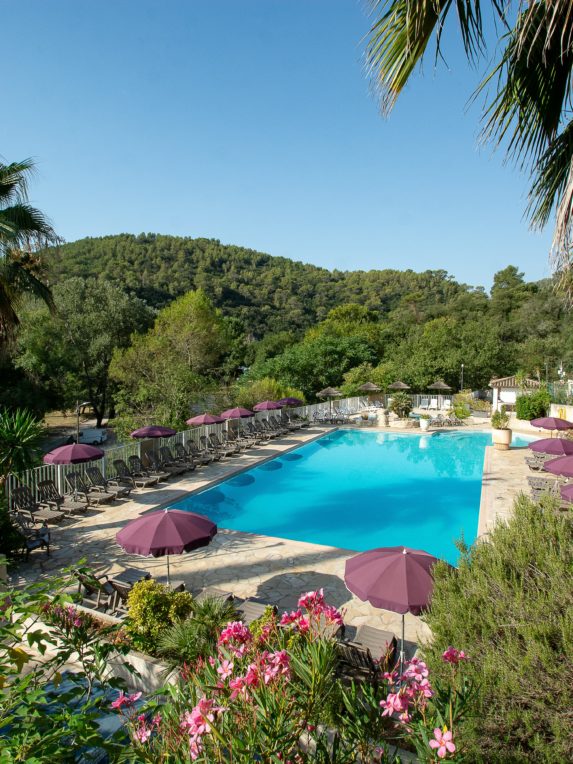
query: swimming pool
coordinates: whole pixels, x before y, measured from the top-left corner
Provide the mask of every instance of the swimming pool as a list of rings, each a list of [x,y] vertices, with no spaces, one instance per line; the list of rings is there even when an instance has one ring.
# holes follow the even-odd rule
[[[491,433],[446,431],[429,434],[402,434],[339,430],[233,477],[203,492],[190,495],[171,506],[207,515],[224,528],[362,551],[380,546],[404,545],[424,550],[455,564],[459,555],[453,541],[461,536],[470,544],[476,537],[485,446],[491,444]],[[514,434],[513,446],[525,446],[530,439]]]

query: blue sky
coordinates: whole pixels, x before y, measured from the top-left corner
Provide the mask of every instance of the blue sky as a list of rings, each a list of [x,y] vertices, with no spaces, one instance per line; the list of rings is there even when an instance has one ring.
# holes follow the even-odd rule
[[[151,232],[208,237],[331,268],[348,269],[386,268],[445,269],[464,282],[489,286],[494,272],[512,263],[532,279],[547,277],[550,230],[532,235],[523,216],[528,178],[504,163],[502,153],[478,147],[479,109],[467,105],[479,75],[469,68],[455,41],[446,46],[447,65],[435,65],[431,55],[388,119],[382,119],[363,72],[363,38],[369,27],[365,3],[354,0],[73,0],[5,0],[1,3],[5,68],[0,153],[7,162],[33,156],[40,171],[30,194],[66,240],[123,232]]]

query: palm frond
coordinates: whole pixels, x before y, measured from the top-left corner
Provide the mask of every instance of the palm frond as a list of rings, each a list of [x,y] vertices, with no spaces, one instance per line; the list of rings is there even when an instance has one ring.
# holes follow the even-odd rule
[[[8,246],[21,248],[26,247],[31,248],[44,247],[58,242],[58,238],[50,222],[39,210],[24,202],[20,202],[0,210],[0,247]]]
[[[7,165],[0,163],[0,204],[6,205],[14,201],[20,201],[27,198],[28,188],[28,179],[34,172],[34,164],[32,159],[26,159],[19,162],[15,162]]]
[[[486,111],[487,120],[482,135],[485,140],[494,140],[497,144],[508,140],[508,156],[525,164],[539,159],[551,141],[555,139],[561,126],[563,112],[570,100],[571,74],[573,63],[573,49],[562,49],[560,45],[548,46],[549,24],[544,3],[535,3],[528,11],[521,14],[514,29],[505,38],[507,44],[500,62],[478,89],[479,94],[496,79],[496,94]]]
[[[373,12],[378,18],[371,27],[366,49],[367,71],[380,98],[382,111],[389,113],[417,64],[421,60],[434,33],[436,38],[436,57],[440,56],[442,31],[447,17],[455,8],[465,53],[471,61],[477,59],[485,50],[481,4],[480,0],[375,0],[371,3]],[[497,1],[493,0],[492,5],[499,18],[505,21],[505,10]]]

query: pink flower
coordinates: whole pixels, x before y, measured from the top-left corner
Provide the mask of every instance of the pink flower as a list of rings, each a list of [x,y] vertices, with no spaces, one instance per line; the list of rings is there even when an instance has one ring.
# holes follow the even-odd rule
[[[444,726],[443,731],[439,728],[434,729],[434,739],[428,742],[431,749],[437,749],[437,754],[439,758],[445,758],[448,752],[450,753],[454,753],[456,749],[455,745],[452,741],[452,732],[450,731]]]
[[[382,715],[383,716],[390,716],[395,713],[403,714],[407,713],[409,705],[409,699],[404,693],[389,693],[385,701],[380,701],[380,707],[384,709]]]
[[[442,656],[443,660],[453,665],[457,665],[459,663],[463,660],[467,660],[467,656],[465,655],[464,651],[459,651],[450,645],[444,652]]]
[[[240,657],[244,655],[248,644],[250,644],[253,638],[249,628],[239,621],[231,622],[221,631],[218,642],[219,645],[225,645],[236,655]]]
[[[142,693],[138,692],[133,694],[126,695],[121,690],[118,697],[111,704],[111,708],[121,708],[124,706],[128,707],[134,704],[141,697]]]
[[[343,621],[343,617],[339,610],[333,606],[329,605],[325,605],[322,609],[322,613],[328,623],[330,623],[342,626],[344,622]]]
[[[225,659],[222,660],[220,665],[217,669],[217,672],[220,676],[223,681],[232,675],[234,666],[233,662]]]
[[[304,607],[309,610],[314,610],[318,606],[324,605],[324,591],[322,588],[318,590],[313,592],[308,592],[302,595],[299,599],[297,603],[299,607]]]

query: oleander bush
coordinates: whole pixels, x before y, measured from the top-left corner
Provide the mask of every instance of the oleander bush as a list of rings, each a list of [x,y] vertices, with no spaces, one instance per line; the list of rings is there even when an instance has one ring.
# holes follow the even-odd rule
[[[435,584],[431,609],[426,618],[436,641],[426,649],[427,663],[434,674],[443,679],[448,676],[441,659],[440,645],[462,643],[470,658],[465,671],[478,687],[474,710],[460,726],[460,733],[468,747],[468,762],[573,762],[572,708],[573,704],[573,522],[569,516],[564,516],[549,499],[538,505],[522,495],[515,503],[514,516],[507,524],[501,523],[491,532],[487,543],[479,543],[470,549],[463,548],[457,570],[440,563],[435,569]]]
[[[533,393],[521,395],[516,398],[516,415],[518,419],[527,420],[546,416],[550,408],[551,401],[551,397],[549,393],[546,389],[542,388]]]

